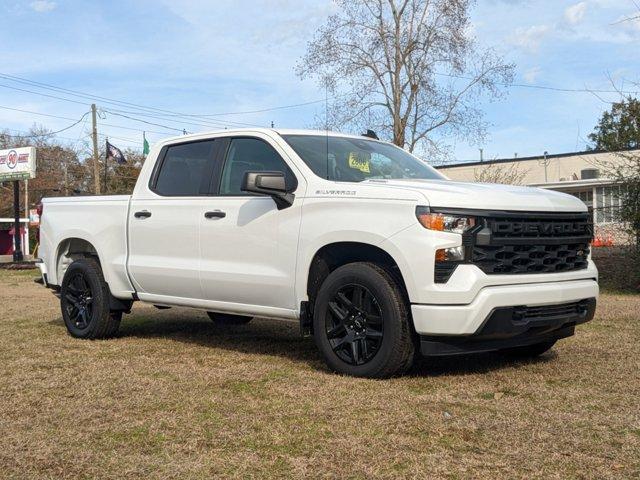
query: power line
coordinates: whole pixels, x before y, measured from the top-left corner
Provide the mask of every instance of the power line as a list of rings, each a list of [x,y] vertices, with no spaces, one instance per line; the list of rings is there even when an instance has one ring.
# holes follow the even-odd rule
[[[25,138],[30,138],[47,137],[52,136],[70,129],[82,122],[85,117],[89,114],[89,112],[85,112],[80,119],[76,121],[72,124],[62,129],[56,131],[44,133],[42,134],[34,134],[22,136],[18,136],[18,137]]]
[[[43,113],[10,107],[0,105],[0,109],[4,109],[14,111],[47,117],[66,120],[74,120],[73,118]],[[127,130],[142,132],[153,133],[166,136],[167,132],[156,131],[152,130],[144,130],[137,128],[127,127],[119,125],[109,124],[101,122],[101,125],[116,128]]]
[[[7,85],[1,84],[0,83],[0,87],[6,88],[32,94],[43,96],[48,98],[52,98],[58,100],[65,101],[73,103],[82,105],[86,105],[85,103],[78,101],[66,98],[35,91],[29,90]],[[181,131],[183,130],[163,125],[155,124],[148,122],[143,122],[169,129],[172,130]],[[179,121],[173,121],[176,123],[186,123]],[[212,126],[210,125],[204,125],[207,126]]]
[[[0,136],[5,135],[14,138],[34,138],[29,136],[31,132],[20,130],[8,128],[4,128],[3,130],[0,130]],[[75,138],[66,137],[58,136],[56,138],[72,142],[76,142],[79,140]],[[5,131],[14,132],[20,134],[27,134],[25,135],[14,135],[5,133]]]
[[[188,117],[191,121],[188,122],[183,120],[175,120],[166,117],[171,117],[171,115],[163,114],[151,114],[139,111],[119,110],[101,109],[104,111],[113,113],[116,112],[146,117],[163,120],[166,120],[184,125],[200,126],[209,128],[214,127],[218,128],[236,125],[246,127],[254,127],[263,128],[263,126],[261,125],[244,122],[231,121],[227,120],[211,120],[213,119],[200,120],[200,124],[191,120],[199,120],[199,118]]]
[[[10,107],[0,105],[1,110],[2,109],[9,110],[18,112],[38,115],[53,118],[67,120],[76,120],[73,118],[60,116],[42,113],[26,110]]]
[[[263,125],[228,120],[224,121],[216,121],[208,117],[217,116],[236,115],[266,112],[276,110],[300,107],[323,102],[325,100],[318,100],[241,112],[228,112],[209,114],[186,114],[137,104],[89,94],[23,78],[3,73],[0,72],[0,77],[14,82],[25,84],[39,88],[53,91],[89,100],[93,100],[97,99],[113,105],[133,107],[136,109],[143,109],[134,112],[130,111],[120,111],[121,113],[158,118],[176,123],[185,124],[189,124],[182,121],[177,121],[167,117],[196,119],[201,119],[204,123],[191,123],[191,125],[210,127],[225,127],[229,125],[233,125],[253,127],[263,127]],[[20,91],[26,92],[75,103],[82,103],[71,99],[6,85],[0,85],[1,87],[14,89]]]
[[[53,90],[62,93],[77,97],[84,98],[88,100],[99,100],[103,102],[121,106],[123,105],[148,110],[152,110],[169,113],[177,113],[167,111],[153,107],[148,107],[141,105],[100,96],[81,92],[60,87],[15,76],[3,73],[0,72],[0,78],[4,78],[8,80],[29,85],[48,90]],[[73,100],[65,99],[71,101]]]
[[[4,78],[8,80],[41,88],[54,90],[59,92],[92,100],[96,99],[109,103],[121,105],[147,110],[152,110],[174,116],[203,117],[250,114],[257,113],[261,113],[284,109],[301,107],[324,102],[324,99],[315,100],[311,101],[294,104],[271,107],[248,111],[232,112],[224,112],[208,114],[186,114],[158,108],[154,107],[149,107],[142,105],[87,93],[55,86],[0,72],[0,78]]]
[[[162,120],[180,124],[211,128],[219,128],[231,125],[254,127],[261,127],[261,125],[227,120],[214,120],[210,118],[217,116],[251,114],[290,108],[294,108],[324,102],[326,99],[260,109],[236,112],[227,112],[208,114],[189,114],[174,112],[170,110],[161,109],[89,94],[11,75],[0,72],[0,77],[10,81],[29,85],[34,87],[90,100],[97,99],[113,105],[134,107],[137,111],[101,109],[105,112],[135,121],[163,128],[171,131],[184,132],[184,129],[153,122],[135,117],[143,117]],[[523,88],[570,93],[592,93],[638,94],[638,91],[623,91],[599,89],[581,89],[516,83],[496,82],[499,86]],[[84,105],[84,103],[76,100],[46,93],[4,84],[0,84],[1,87],[63,101]],[[435,72],[436,75],[459,79],[474,80],[474,78],[464,75]],[[24,110],[24,112],[61,119],[70,119],[66,117],[31,112]],[[133,128],[110,124],[103,124],[104,126],[141,131]],[[179,118],[201,119],[200,122],[187,122]],[[9,107],[0,107],[11,110],[18,111],[22,110]],[[166,132],[149,131],[163,136]],[[334,99],[340,97],[334,95]]]
[[[610,25],[614,26],[615,25],[630,21],[632,21],[640,19],[640,15],[634,15],[636,16],[627,17],[612,23]]]
[[[322,103],[326,100],[323,99],[300,103],[261,109],[244,111],[228,112],[217,113],[209,114],[183,114],[186,116],[209,117],[221,116],[238,115],[261,113],[285,109],[294,108],[316,104]],[[335,98],[339,96],[333,97]]]
[[[135,143],[141,143],[139,140],[130,138],[117,136],[104,134],[102,133],[98,133],[99,136],[106,138],[124,140],[122,141],[127,141]]]
[[[154,114],[155,115],[141,112],[134,112],[126,110],[114,110],[101,108],[101,111],[133,120],[179,131],[183,132],[183,129],[178,129],[174,127],[170,127],[165,125],[156,124],[136,117],[144,117],[179,123],[181,125],[185,125],[212,128],[227,128],[231,124],[235,124],[241,126],[257,127],[261,128],[260,125],[238,122],[225,122],[214,120],[208,120],[207,123],[203,123],[190,121],[178,121],[166,118],[166,116]]]
[[[6,74],[0,73],[0,77],[15,82],[30,85],[39,88],[53,91],[89,100],[93,100],[97,99],[112,105],[133,107],[147,112],[146,116],[154,117],[148,113],[153,112],[155,117],[178,117],[197,118],[203,116],[196,114],[185,114],[168,110],[145,106],[128,102],[120,101],[94,95],[89,95],[84,93],[71,90]],[[65,101],[76,103],[82,103],[71,99],[16,87],[0,83],[0,87],[7,88]],[[204,117],[204,119],[207,123],[197,125],[210,127],[213,126],[226,125],[227,123],[248,126],[259,126],[259,125],[228,121],[226,124],[219,121],[213,121]],[[137,112],[125,112],[128,113],[143,115],[139,111]],[[180,121],[170,120],[176,123],[186,123]],[[167,118],[162,118],[168,120]]]
[[[615,90],[593,89],[581,88],[583,89],[557,87],[551,86],[535,85],[516,83],[496,82],[497,85],[509,87],[525,88],[571,93],[598,93],[631,94],[638,94],[638,91],[621,91]],[[436,72],[435,75],[467,80],[475,80],[475,78],[463,75],[440,73]]]
[[[115,115],[126,118],[131,120],[140,122],[151,125],[157,126],[171,130],[177,131],[180,132],[184,132],[184,130],[168,126],[155,123],[149,122],[145,120],[139,119],[122,114],[116,113],[114,111],[103,109],[101,109],[102,111]]]
[[[295,104],[279,106],[268,108],[236,112],[225,112],[209,114],[188,114],[116,100],[106,97],[95,95],[90,95],[85,93],[63,88],[48,84],[6,74],[0,72],[0,77],[8,80],[87,99],[98,99],[110,104],[130,106],[142,110],[137,112],[127,111],[120,111],[120,115],[128,114],[160,119],[176,123],[208,127],[217,127],[229,125],[234,125],[254,127],[262,126],[243,122],[227,121],[222,122],[209,119],[210,117],[217,116],[261,113],[276,110],[310,105],[322,102],[326,100],[317,100]],[[591,89],[583,88],[579,89],[550,86],[515,83],[497,82],[497,84],[507,87],[525,88],[568,93],[595,93],[638,94],[638,91],[621,91],[601,89]],[[84,103],[71,99],[8,85],[0,84],[1,87],[43,96],[55,99],[84,105]],[[436,75],[459,79],[474,80],[474,78],[469,76],[436,72]],[[190,123],[175,120],[166,117],[197,119],[203,119],[204,123]],[[179,129],[159,124],[154,125],[174,131],[182,131]],[[154,124],[145,120],[143,123]],[[131,120],[142,121],[138,119],[130,118]]]
[[[61,97],[56,96],[30,90],[20,88],[8,85],[0,84],[0,87],[6,88],[10,89],[24,92],[43,96],[54,99],[66,101],[77,104],[86,105],[86,103]]]

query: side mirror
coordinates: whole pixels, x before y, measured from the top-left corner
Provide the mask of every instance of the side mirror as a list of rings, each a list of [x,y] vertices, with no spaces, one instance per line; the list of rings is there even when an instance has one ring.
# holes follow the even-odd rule
[[[292,193],[288,192],[286,187],[285,174],[282,172],[271,172],[263,171],[253,172],[249,171],[244,174],[241,190],[246,192],[262,194],[271,196],[274,200],[279,210],[291,206],[295,197]]]

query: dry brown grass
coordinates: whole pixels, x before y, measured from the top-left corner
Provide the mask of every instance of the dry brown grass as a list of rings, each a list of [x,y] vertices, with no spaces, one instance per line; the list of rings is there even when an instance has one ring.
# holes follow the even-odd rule
[[[311,341],[299,339],[296,325],[260,319],[244,327],[216,328],[203,313],[179,309],[160,311],[139,304],[123,322],[120,338],[106,341],[81,341],[68,337],[60,317],[57,300],[50,292],[31,282],[35,272],[0,272],[0,478],[132,478],[294,477],[533,478],[629,478],[640,476],[640,296],[603,296],[596,319],[538,361],[514,363],[491,355],[423,362],[407,377],[381,381],[348,378],[328,374]]]

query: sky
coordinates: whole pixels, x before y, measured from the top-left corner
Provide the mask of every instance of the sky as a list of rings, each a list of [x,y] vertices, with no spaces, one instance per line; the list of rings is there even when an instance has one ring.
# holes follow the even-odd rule
[[[99,109],[98,128],[102,142],[107,135],[116,146],[141,149],[143,129],[151,143],[184,130],[195,132],[237,126],[311,127],[324,110],[324,91],[312,80],[300,80],[293,70],[316,31],[337,8],[331,0],[134,0],[88,1],[72,0],[0,0],[3,28],[0,38],[0,130],[9,129],[12,134],[24,133],[35,123],[56,131],[81,122],[57,135],[61,141],[80,147],[89,139],[91,99],[6,78],[7,75],[103,98],[94,100]],[[640,0],[479,0],[471,11],[470,33],[481,48],[492,48],[515,66],[515,85],[504,89],[504,95],[496,101],[479,100],[488,126],[486,139],[478,146],[456,138],[446,139],[453,146],[450,161],[476,161],[482,147],[485,159],[585,150],[588,136],[603,111],[620,96],[613,90],[640,91],[640,53],[640,19],[624,20],[640,14]],[[209,117],[174,118],[169,111]],[[562,92],[538,87],[591,91]],[[119,100],[133,105],[115,105],[108,100]],[[146,107],[147,116],[140,115],[140,106]]]

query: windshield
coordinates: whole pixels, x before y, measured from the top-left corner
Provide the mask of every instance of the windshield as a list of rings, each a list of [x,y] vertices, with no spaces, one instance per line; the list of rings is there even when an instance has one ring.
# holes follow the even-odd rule
[[[357,138],[316,135],[282,135],[285,140],[317,176],[330,180],[352,182],[359,182],[370,179],[431,179],[442,180],[447,179],[430,166],[396,146],[381,142]]]

